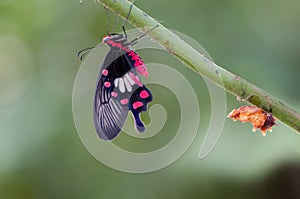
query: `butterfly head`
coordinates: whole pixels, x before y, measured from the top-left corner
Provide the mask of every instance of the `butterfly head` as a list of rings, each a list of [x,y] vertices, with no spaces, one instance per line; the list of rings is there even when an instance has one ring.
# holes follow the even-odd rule
[[[110,36],[108,35],[104,37],[103,36],[102,43],[106,43],[110,40]]]

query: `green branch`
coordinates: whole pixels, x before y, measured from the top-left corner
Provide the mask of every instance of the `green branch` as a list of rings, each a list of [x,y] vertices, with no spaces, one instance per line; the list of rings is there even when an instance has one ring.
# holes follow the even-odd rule
[[[261,89],[243,79],[238,76],[233,74],[212,62],[198,52],[166,28],[160,24],[150,16],[135,6],[134,6],[128,21],[130,23],[137,28],[144,32],[150,28],[159,25],[159,27],[150,32],[149,35],[170,52],[174,56],[186,65],[192,70],[229,92],[244,100],[265,110],[287,125],[299,132],[300,132],[300,115],[295,111],[282,102]],[[125,18],[128,14],[131,3],[126,0],[97,0],[103,3],[106,7],[110,9],[121,17]]]

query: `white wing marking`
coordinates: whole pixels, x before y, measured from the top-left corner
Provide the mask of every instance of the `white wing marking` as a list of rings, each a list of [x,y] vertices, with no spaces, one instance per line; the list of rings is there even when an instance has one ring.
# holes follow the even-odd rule
[[[132,88],[128,80],[126,80],[128,79],[124,77],[123,80],[124,78],[124,82],[127,90],[130,92],[132,91]]]
[[[119,89],[121,93],[124,93],[125,91],[124,80],[121,78],[119,78]]]
[[[114,81],[115,88],[116,87],[118,87],[118,79],[117,77]]]
[[[130,85],[134,85],[135,83],[129,75],[128,72],[125,76],[125,78],[129,81]]]

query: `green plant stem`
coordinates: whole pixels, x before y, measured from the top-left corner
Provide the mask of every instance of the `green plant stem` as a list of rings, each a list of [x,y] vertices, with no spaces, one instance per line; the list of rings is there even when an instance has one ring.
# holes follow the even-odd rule
[[[133,6],[128,22],[137,28],[144,32],[157,25],[159,25],[159,27],[150,32],[149,35],[170,52],[174,56],[195,72],[200,75],[241,99],[265,110],[287,125],[299,132],[300,132],[300,115],[296,111],[258,87],[236,75],[231,73],[209,60],[186,43],[173,33],[160,24],[146,13],[135,6]],[[104,6],[110,9],[120,16],[124,18],[127,16],[131,3],[126,0],[97,0],[105,5]]]

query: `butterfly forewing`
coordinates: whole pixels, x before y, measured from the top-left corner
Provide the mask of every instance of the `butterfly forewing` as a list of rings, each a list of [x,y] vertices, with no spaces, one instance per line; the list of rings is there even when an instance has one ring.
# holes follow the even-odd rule
[[[128,67],[121,52],[115,51],[110,50],[106,57],[104,61],[99,75],[95,94],[94,105],[94,122],[96,130],[100,138],[106,140],[110,140],[116,137],[121,130],[122,126],[123,126],[128,114],[128,106],[122,105],[118,99],[120,97],[114,97],[114,90],[116,90],[114,84],[114,80],[120,76],[124,69]]]

